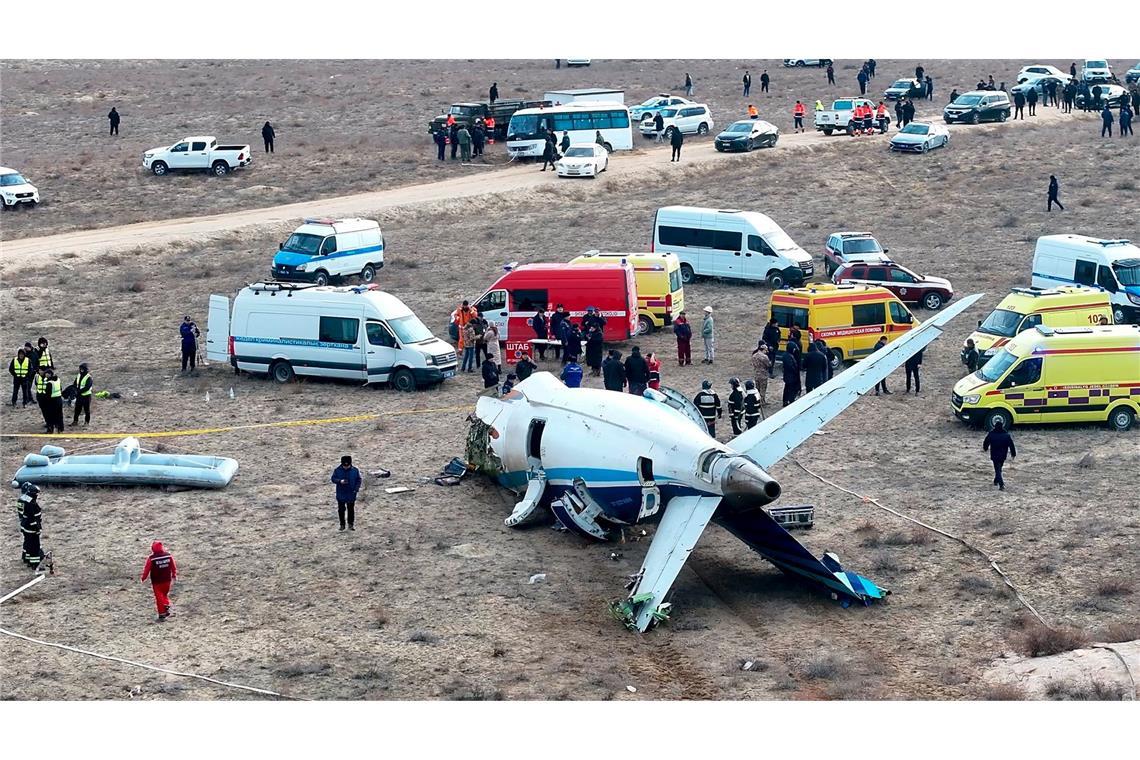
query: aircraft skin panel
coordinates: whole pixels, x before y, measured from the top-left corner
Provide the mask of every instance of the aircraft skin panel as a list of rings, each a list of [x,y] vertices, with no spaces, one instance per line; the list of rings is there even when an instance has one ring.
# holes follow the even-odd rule
[[[636,620],[637,628],[644,633],[653,619],[653,613],[662,602],[721,501],[720,496],[685,496],[671,499],[667,505],[641,568],[640,579],[630,596],[652,593],[652,597],[639,608]]]
[[[731,441],[728,445],[733,450],[746,455],[765,469],[774,465],[899,367],[910,357],[941,335],[946,324],[985,294],[972,294],[947,307],[903,337],[893,341],[816,389],[797,400]]]

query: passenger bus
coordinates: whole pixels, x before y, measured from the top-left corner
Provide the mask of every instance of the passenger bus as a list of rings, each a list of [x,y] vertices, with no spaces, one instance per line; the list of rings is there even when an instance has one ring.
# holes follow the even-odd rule
[[[574,102],[555,107],[523,109],[515,112],[510,119],[507,134],[507,145],[509,154],[512,158],[541,157],[544,150],[544,137],[547,130],[553,129],[560,142],[564,131],[568,132],[571,144],[594,143],[599,130],[607,150],[630,150],[633,146],[633,135],[628,108],[620,103]]]

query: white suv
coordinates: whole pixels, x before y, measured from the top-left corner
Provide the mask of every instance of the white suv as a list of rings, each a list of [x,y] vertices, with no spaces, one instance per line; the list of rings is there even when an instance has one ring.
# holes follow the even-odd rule
[[[708,106],[703,104],[690,104],[663,108],[658,111],[662,118],[666,136],[670,136],[673,129],[678,129],[684,134],[707,135],[714,125]],[[653,137],[655,133],[654,119],[647,119],[640,124],[639,128],[644,137]]]
[[[1032,64],[1024,67],[1019,71],[1016,78],[1016,82],[1020,83],[1027,80],[1036,80],[1048,76],[1053,76],[1067,83],[1072,79],[1068,74],[1051,65],[1037,64]]]
[[[0,206],[6,209],[13,208],[26,204],[33,207],[39,203],[38,189],[30,183],[16,170],[0,166]]]
[[[1107,82],[1112,81],[1112,73],[1107,60],[1101,59],[1086,59],[1081,70],[1081,79],[1086,82]]]

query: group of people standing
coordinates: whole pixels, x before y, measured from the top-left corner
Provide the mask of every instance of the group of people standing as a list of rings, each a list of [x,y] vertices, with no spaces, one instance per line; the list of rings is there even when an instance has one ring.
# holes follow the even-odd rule
[[[89,424],[91,415],[91,401],[93,394],[93,380],[86,363],[80,363],[72,385],[64,387],[62,378],[58,375],[46,337],[40,337],[35,348],[29,341],[17,350],[8,367],[13,382],[10,405],[15,408],[18,400],[22,401],[22,407],[26,407],[33,394],[44,420],[46,433],[64,433],[64,401],[74,402],[73,426],[78,425],[79,416],[84,415],[84,425]]]
[[[457,122],[453,115],[448,114],[445,129],[437,129],[433,135],[433,139],[437,147],[437,158],[440,162],[445,160],[446,147],[449,143],[451,147],[450,156],[451,160],[457,160],[457,154],[462,162],[470,162],[472,158],[484,155],[484,148],[488,140],[492,140],[495,127],[493,117],[477,118],[470,128]]]

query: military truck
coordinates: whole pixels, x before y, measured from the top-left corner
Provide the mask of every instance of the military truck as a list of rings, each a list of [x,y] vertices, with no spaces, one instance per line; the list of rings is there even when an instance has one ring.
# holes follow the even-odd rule
[[[428,133],[433,135],[442,128],[446,128],[448,115],[453,116],[458,125],[471,127],[477,118],[485,120],[488,116],[493,116],[495,123],[495,139],[505,139],[510,118],[516,111],[525,108],[547,107],[551,105],[549,101],[529,101],[517,99],[496,100],[493,105],[486,102],[468,102],[452,104],[446,113],[435,117],[428,124]]]

